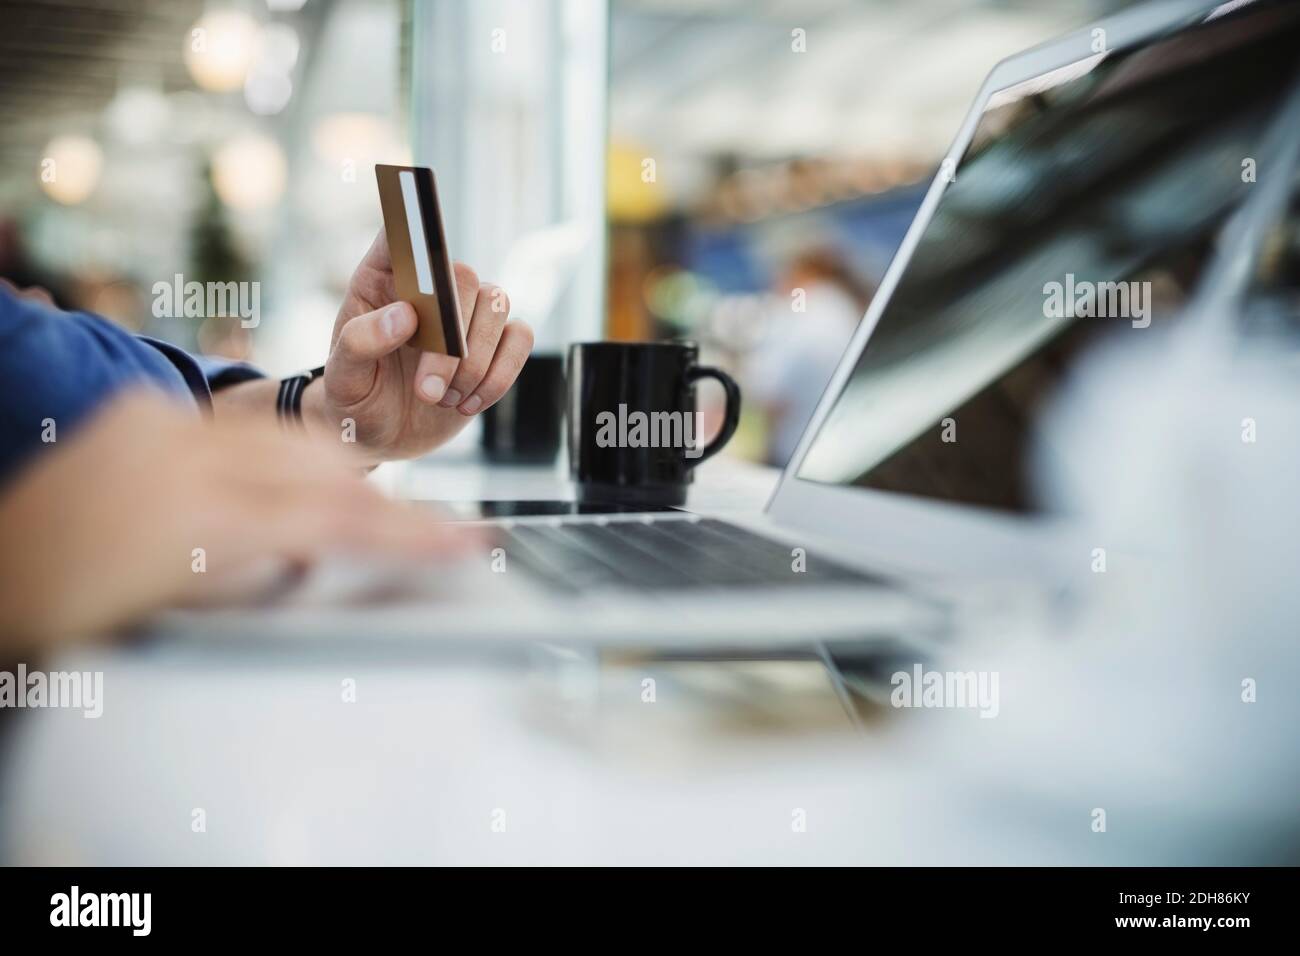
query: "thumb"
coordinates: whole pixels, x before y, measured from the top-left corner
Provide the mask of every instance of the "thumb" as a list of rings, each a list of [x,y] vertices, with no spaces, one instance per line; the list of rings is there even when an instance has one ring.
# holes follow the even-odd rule
[[[375,379],[374,362],[404,345],[416,331],[417,318],[413,309],[407,302],[397,302],[374,311],[353,317],[342,326],[326,365],[326,383],[332,398],[342,404],[350,404],[364,399],[373,386]]]

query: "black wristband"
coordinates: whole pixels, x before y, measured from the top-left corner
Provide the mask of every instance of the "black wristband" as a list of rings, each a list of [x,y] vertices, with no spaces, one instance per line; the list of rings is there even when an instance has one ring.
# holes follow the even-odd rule
[[[277,419],[287,428],[302,428],[302,396],[307,385],[324,374],[324,365],[311,370],[281,380],[277,397],[276,410]]]

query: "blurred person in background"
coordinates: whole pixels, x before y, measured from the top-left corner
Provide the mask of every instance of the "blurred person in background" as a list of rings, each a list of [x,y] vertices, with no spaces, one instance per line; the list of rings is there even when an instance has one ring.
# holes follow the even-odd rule
[[[775,282],[776,298],[767,331],[750,357],[747,372],[747,393],[763,410],[768,426],[766,462],[782,468],[789,459],[874,292],[871,286],[858,277],[839,254],[830,249],[816,249],[794,256]]]
[[[66,301],[67,291],[55,275],[41,268],[35,264],[24,240],[23,232],[18,222],[12,219],[0,219],[0,278],[0,282],[11,287],[39,287],[53,300]]]

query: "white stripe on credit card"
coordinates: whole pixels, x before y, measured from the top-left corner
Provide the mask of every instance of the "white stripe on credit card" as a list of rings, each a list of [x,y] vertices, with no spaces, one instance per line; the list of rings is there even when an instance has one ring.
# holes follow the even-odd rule
[[[422,294],[434,294],[430,256],[423,225],[415,179],[413,172],[406,170],[399,173],[408,229],[419,290]]]

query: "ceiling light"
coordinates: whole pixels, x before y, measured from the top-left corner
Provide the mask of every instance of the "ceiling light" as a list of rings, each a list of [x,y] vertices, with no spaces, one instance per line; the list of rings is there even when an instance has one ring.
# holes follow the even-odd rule
[[[220,148],[213,157],[212,172],[213,185],[221,201],[236,210],[249,211],[265,208],[277,202],[283,193],[286,179],[286,162],[282,151],[275,141],[261,134],[245,134]]]
[[[242,86],[260,47],[260,30],[256,22],[246,14],[236,10],[215,10],[203,15],[190,30],[185,39],[184,60],[194,80],[201,88],[213,92],[230,92]]]
[[[41,163],[40,176],[42,188],[52,198],[65,205],[76,205],[88,198],[98,184],[103,163],[102,150],[94,140],[80,135],[67,135],[54,138],[46,147]]]

